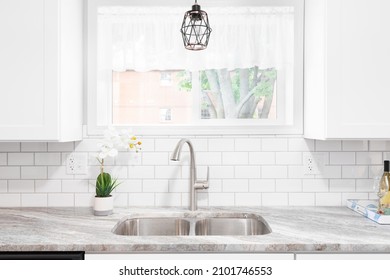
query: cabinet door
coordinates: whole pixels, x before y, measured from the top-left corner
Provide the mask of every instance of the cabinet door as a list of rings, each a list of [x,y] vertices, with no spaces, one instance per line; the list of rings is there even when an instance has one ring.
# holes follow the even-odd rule
[[[196,253],[192,254],[188,253],[156,254],[142,254],[138,253],[130,254],[121,254],[113,253],[111,254],[107,253],[103,254],[85,253],[85,260],[153,260],[193,260],[294,260],[294,254],[261,253],[225,253],[221,254],[217,253],[208,253],[210,254]]]
[[[390,254],[367,254],[363,253],[359,254],[336,254],[338,253],[332,254],[328,254],[319,253],[315,254],[296,254],[296,260],[390,260]]]
[[[1,2],[0,13],[0,94],[1,98],[0,105],[0,140],[36,140],[45,139],[50,140],[58,138],[58,117],[59,113],[58,102],[58,76],[57,72],[58,66],[57,51],[58,37],[58,15],[57,10],[59,1],[49,0],[9,0]]]
[[[390,55],[390,36],[386,35],[390,33],[390,18],[388,12],[390,8],[390,1],[386,0],[327,0],[326,37],[327,50],[326,89],[327,138],[390,138],[390,81],[389,77]]]

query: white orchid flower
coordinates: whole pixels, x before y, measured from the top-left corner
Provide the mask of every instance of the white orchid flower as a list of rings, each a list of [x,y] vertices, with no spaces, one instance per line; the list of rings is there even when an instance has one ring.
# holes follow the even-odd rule
[[[130,130],[121,130],[120,134],[119,132],[112,127],[109,127],[104,134],[104,139],[98,145],[100,152],[98,155],[98,159],[101,160],[105,159],[107,156],[112,157],[116,157],[118,154],[118,150],[133,149],[139,150],[140,141],[138,142],[137,138],[132,134]]]

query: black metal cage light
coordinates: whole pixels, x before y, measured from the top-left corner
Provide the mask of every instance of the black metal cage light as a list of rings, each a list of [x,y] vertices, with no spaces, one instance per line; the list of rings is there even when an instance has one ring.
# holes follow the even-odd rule
[[[192,10],[186,12],[182,24],[181,31],[184,45],[186,49],[195,51],[202,50],[206,49],[209,41],[210,34],[212,30],[209,23],[208,16],[206,12],[202,10],[199,4],[197,4],[197,0],[195,0],[195,4],[192,6]]]

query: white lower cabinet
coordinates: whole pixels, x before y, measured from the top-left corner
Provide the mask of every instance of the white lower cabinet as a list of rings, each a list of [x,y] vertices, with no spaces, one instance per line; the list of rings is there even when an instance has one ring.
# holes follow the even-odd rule
[[[383,254],[377,253],[379,254],[366,253],[354,254],[353,252],[352,254],[344,253],[325,254],[321,253],[314,253],[312,254],[296,254],[296,260],[390,260],[390,254]]]
[[[85,253],[85,260],[152,260],[150,259],[157,260],[294,260],[294,254],[281,254],[254,253],[226,253],[222,254],[212,253],[208,254],[200,253],[195,253],[189,254],[185,253],[157,254],[136,254],[138,253],[130,254],[106,253],[107,254]]]

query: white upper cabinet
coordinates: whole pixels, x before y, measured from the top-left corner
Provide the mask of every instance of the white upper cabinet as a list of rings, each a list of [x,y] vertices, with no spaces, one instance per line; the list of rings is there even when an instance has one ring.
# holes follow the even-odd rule
[[[78,0],[5,0],[0,3],[0,135],[0,141],[73,141],[82,139],[82,81],[83,77],[82,68],[83,33],[82,24],[82,1]]]
[[[305,91],[304,134],[306,138],[323,139],[363,139],[390,138],[390,14],[390,0],[305,0],[305,7]]]

